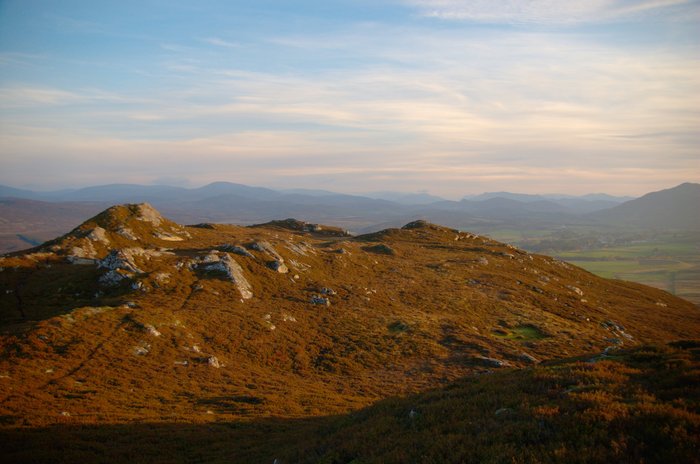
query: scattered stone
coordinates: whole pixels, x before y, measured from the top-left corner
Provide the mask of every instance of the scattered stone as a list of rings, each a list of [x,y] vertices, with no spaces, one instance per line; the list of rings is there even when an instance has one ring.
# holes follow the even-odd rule
[[[286,313],[282,313],[282,320],[285,322],[297,322],[296,318],[292,315],[290,315]]]
[[[283,261],[276,260],[268,263],[267,264],[268,267],[274,271],[278,272],[279,273],[287,273],[289,270],[287,266],[285,265]]]
[[[221,365],[217,357],[215,356],[211,356],[207,358],[207,364],[212,367],[215,368],[219,368],[222,366]]]
[[[478,259],[478,263],[482,265],[488,265],[489,263],[488,259],[485,257],[481,257]]]
[[[520,358],[525,361],[533,364],[537,364],[541,362],[538,359],[527,353],[524,352],[520,354]]]
[[[134,348],[134,354],[141,356],[148,354],[150,352],[151,346],[150,344],[143,342],[135,347]]]
[[[148,324],[144,326],[145,330],[151,335],[156,337],[160,337],[161,335],[161,333],[152,325]]]
[[[330,296],[338,294],[337,293],[337,292],[331,288],[323,287],[320,291],[321,294],[326,295],[330,295]]]
[[[501,408],[495,411],[495,415],[498,416],[509,415],[513,413],[513,410],[510,408]]]
[[[188,366],[189,362],[186,360],[182,360],[184,361],[175,361],[174,363],[175,365]]]
[[[329,298],[325,298],[320,296],[313,296],[311,299],[311,303],[314,304],[320,305],[329,306],[331,305],[330,300]]]
[[[71,414],[69,412],[63,411],[62,410],[61,415],[65,417],[70,417]]]
[[[477,356],[476,359],[480,361],[484,364],[491,367],[506,367],[511,366],[509,365],[511,364],[506,361],[484,356]]]
[[[413,420],[414,419],[418,416],[418,413],[413,409],[411,409],[408,414],[409,419]]]
[[[566,288],[572,291],[577,294],[577,295],[582,296],[584,295],[583,291],[579,288],[571,285],[567,285]]]

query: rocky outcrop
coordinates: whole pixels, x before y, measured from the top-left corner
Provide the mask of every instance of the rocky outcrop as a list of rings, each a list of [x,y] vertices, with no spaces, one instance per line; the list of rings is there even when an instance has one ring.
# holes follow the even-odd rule
[[[284,259],[274,248],[269,242],[265,241],[259,241],[252,243],[249,247],[254,250],[259,251],[264,253],[274,259],[266,264],[269,268],[279,273],[286,273],[289,271],[285,263]]]
[[[146,253],[146,250],[139,248],[128,248],[126,249],[117,249],[113,250],[103,259],[98,262],[98,268],[110,271],[123,271],[131,273],[144,273],[137,265],[135,258]]]
[[[249,251],[242,247],[237,245],[231,245],[227,244],[222,246],[219,248],[223,251],[229,252],[250,258],[255,258]]]
[[[253,297],[252,288],[250,284],[245,277],[241,266],[227,252],[221,256],[211,253],[203,258],[201,268],[207,271],[211,271],[224,273],[231,282],[235,284],[240,294],[242,299],[249,299]]]
[[[109,244],[110,242],[105,229],[97,225],[86,237],[92,241],[99,242],[105,244]]]

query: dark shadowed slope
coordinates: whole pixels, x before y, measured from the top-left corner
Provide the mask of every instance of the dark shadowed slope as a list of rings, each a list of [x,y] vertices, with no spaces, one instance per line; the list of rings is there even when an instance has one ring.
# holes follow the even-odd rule
[[[650,193],[640,198],[629,201],[613,208],[592,214],[589,218],[602,222],[615,225],[633,225],[666,230],[671,229],[700,229],[700,184],[690,183],[685,183],[673,188]]]

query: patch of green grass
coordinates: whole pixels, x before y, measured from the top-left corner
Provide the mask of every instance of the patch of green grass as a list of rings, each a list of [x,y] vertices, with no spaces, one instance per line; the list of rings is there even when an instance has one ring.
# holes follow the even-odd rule
[[[524,325],[509,329],[505,329],[499,328],[497,332],[493,333],[498,337],[512,340],[525,341],[538,340],[548,337],[538,328],[531,325]]]

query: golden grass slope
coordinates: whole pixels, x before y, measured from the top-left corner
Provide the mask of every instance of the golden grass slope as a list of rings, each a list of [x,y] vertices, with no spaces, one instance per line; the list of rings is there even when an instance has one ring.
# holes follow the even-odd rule
[[[388,397],[425,391],[466,376],[529,366],[543,361],[623,347],[697,337],[700,332],[700,314],[697,307],[666,292],[631,283],[601,279],[575,266],[544,256],[530,254],[489,239],[422,222],[357,238],[276,223],[251,227],[220,225],[179,226],[165,219],[145,204],[113,207],[64,236],[39,248],[2,258],[0,313],[3,333],[0,343],[0,413],[6,428],[146,423],[235,423],[263,418],[304,418],[351,412]],[[109,270],[96,265],[116,249],[128,253],[136,271],[119,270],[126,278],[111,286],[100,281]],[[225,256],[238,264],[254,296],[246,300],[231,277],[208,266]],[[283,273],[270,264],[281,258],[289,272]],[[330,305],[311,303],[327,299]]]

